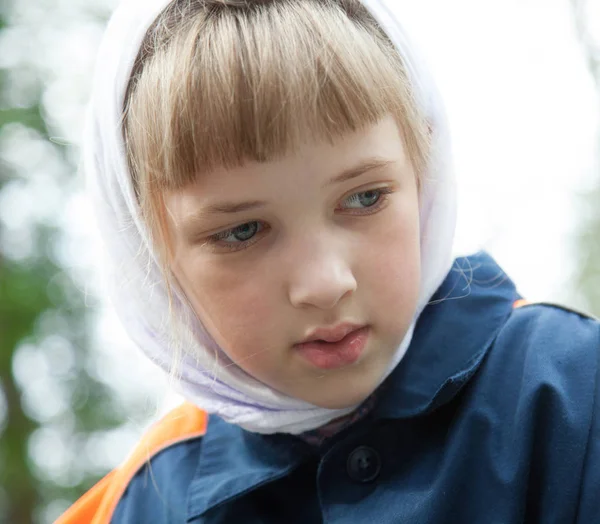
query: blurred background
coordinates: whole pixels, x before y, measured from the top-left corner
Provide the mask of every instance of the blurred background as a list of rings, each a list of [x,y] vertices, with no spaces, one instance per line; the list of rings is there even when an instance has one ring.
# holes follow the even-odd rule
[[[95,53],[105,24],[118,0],[0,0],[0,524],[50,523],[80,495],[124,457],[149,422],[179,399],[168,392],[164,379],[132,347],[104,297],[96,261],[101,253],[83,188],[79,148]],[[600,174],[597,131],[600,96],[600,0],[401,0],[397,7],[421,43],[446,101],[453,134],[460,199],[456,254],[485,248],[493,254],[529,299],[559,301],[600,316]]]

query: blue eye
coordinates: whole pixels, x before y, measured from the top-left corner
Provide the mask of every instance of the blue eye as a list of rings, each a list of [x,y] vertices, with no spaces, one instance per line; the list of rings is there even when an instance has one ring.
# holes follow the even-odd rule
[[[250,240],[259,232],[264,228],[258,221],[251,221],[253,222],[248,222],[227,230],[223,231],[212,236],[211,239],[215,241],[220,241],[232,244],[246,242]]]
[[[374,190],[371,190],[363,192],[354,194],[346,200],[346,202],[350,208],[355,207],[370,207],[376,204],[379,199],[381,195],[378,191]]]
[[[345,209],[363,209],[372,207],[379,203],[382,198],[383,194],[389,192],[384,188],[379,189],[374,189],[353,194],[344,201],[342,207]]]
[[[258,222],[248,222],[237,227],[232,230],[231,233],[237,241],[246,241],[252,238],[258,231],[259,227]]]

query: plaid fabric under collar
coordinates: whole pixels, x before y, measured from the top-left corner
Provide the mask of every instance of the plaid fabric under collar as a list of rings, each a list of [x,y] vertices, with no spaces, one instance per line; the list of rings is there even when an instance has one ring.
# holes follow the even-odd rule
[[[319,447],[328,439],[332,437],[344,429],[364,418],[375,407],[377,395],[372,393],[355,411],[344,417],[336,419],[321,427],[314,430],[303,433],[297,436],[310,445]]]

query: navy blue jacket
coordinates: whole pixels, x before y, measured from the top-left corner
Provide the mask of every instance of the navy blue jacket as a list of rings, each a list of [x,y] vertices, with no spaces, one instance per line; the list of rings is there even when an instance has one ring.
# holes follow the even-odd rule
[[[206,436],[169,447],[157,455],[136,475],[115,510],[113,523],[206,523],[285,524],[302,523],[416,523],[420,524],[505,523],[600,523],[600,444],[599,389],[600,323],[579,314],[549,304],[512,308],[519,297],[512,282],[487,254],[457,259],[452,271],[420,317],[411,346],[403,360],[377,393],[377,404],[366,418],[326,441],[321,447],[310,446],[299,437],[281,434],[266,436],[251,433],[211,416]]]

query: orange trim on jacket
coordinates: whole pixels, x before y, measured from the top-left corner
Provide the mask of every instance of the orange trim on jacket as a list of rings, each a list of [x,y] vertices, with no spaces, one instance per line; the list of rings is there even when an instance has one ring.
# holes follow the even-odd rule
[[[57,520],[54,524],[79,524],[83,523],[98,524],[109,524],[118,503],[130,482],[137,472],[154,456],[163,450],[180,442],[204,435],[207,427],[208,417],[206,413],[195,406],[186,402],[174,409],[153,426],[149,430],[142,438],[133,451],[129,458],[119,467],[108,474],[86,493]]]
[[[531,305],[532,303],[529,301],[525,299],[518,299],[520,300],[516,300],[513,304],[513,308],[519,308],[527,305]]]

